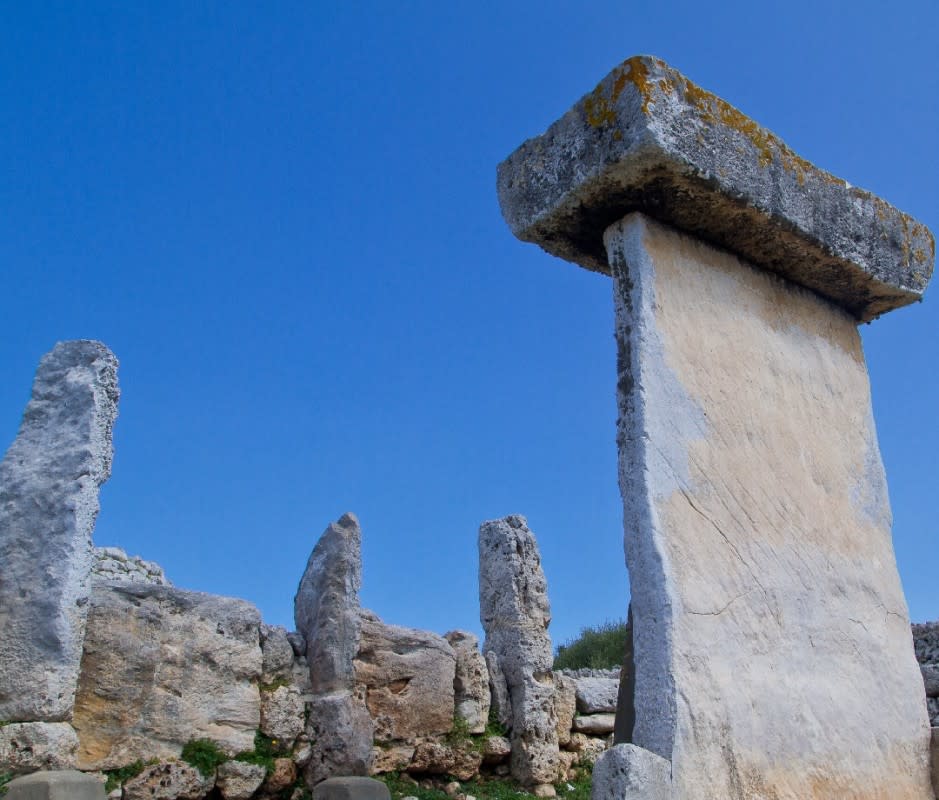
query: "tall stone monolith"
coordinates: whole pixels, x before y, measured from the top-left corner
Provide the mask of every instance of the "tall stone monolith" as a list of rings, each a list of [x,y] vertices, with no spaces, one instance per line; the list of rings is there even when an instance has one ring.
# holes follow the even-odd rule
[[[551,617],[546,584],[536,540],[523,516],[513,515],[501,519],[484,522],[478,532],[480,617],[486,636],[483,649],[490,672],[490,680],[498,687],[504,686],[506,691],[492,693],[501,705],[497,711],[510,728],[512,774],[519,782],[530,786],[549,785],[556,781],[558,770],[558,740],[552,646],[547,630]]]
[[[934,242],[928,230],[887,203],[807,163],[774,135],[655,58],[635,56],[616,69],[543,135],[525,143],[500,166],[498,180],[502,210],[514,234],[566,259],[612,276],[616,336],[619,466],[632,601],[635,678],[633,744],[667,760],[671,798],[931,800],[928,724],[922,682],[914,659],[908,615],[892,549],[890,508],[871,407],[869,383],[857,324],[919,299],[933,270]],[[597,799],[616,787],[595,786]]]
[[[99,508],[98,490],[110,475],[112,456],[112,428],[118,408],[117,360],[108,348],[94,340],[62,341],[41,359],[17,437],[0,463],[0,721],[68,722],[72,714],[88,608],[93,560],[92,533]]]
[[[367,775],[369,770],[374,729],[361,691],[357,690],[354,661],[360,647],[362,627],[362,611],[358,594],[361,587],[361,531],[357,518],[348,512],[325,530],[312,551],[295,597],[295,625],[305,638],[313,697],[307,727],[313,755],[304,770],[308,784],[313,785],[333,776],[350,775]]]

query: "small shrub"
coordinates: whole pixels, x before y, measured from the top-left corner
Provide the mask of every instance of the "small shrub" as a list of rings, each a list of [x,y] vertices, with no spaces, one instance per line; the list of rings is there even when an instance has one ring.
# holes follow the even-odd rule
[[[285,678],[277,678],[269,683],[259,683],[259,690],[262,692],[273,692],[282,687],[289,686],[291,682]]]
[[[8,788],[7,785],[14,777],[14,774],[11,772],[0,772],[0,797],[6,794]]]
[[[234,760],[257,765],[264,767],[269,775],[274,771],[274,759],[280,756],[283,748],[279,747],[279,742],[258,731],[255,734],[255,748],[251,751],[244,751],[236,755]]]
[[[123,767],[104,771],[107,778],[105,789],[107,794],[123,785],[126,781],[138,775],[142,772],[146,765],[143,761],[139,759]]]
[[[579,636],[563,645],[558,646],[554,662],[554,669],[576,669],[580,668],[603,669],[620,667],[623,662],[628,631],[625,620],[606,622],[596,626],[582,628]]]
[[[228,756],[213,742],[207,739],[193,739],[186,743],[182,751],[181,758],[186,762],[197,769],[203,776],[208,777],[212,776],[220,764],[228,760]]]

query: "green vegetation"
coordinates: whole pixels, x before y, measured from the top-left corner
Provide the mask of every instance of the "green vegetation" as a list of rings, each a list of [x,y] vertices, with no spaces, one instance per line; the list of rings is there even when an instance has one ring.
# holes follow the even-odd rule
[[[152,759],[145,763],[139,759],[123,767],[104,771],[107,778],[105,788],[106,794],[121,786],[127,781],[141,773],[146,766],[159,763],[157,759]]]
[[[228,760],[227,756],[213,741],[206,739],[193,739],[186,743],[182,751],[181,758],[186,762],[197,769],[203,776],[208,777],[212,776],[220,764]]]
[[[259,683],[259,690],[262,692],[271,692],[275,691],[279,688],[290,685],[290,681],[285,678],[278,678],[268,683]]]
[[[274,759],[282,755],[282,750],[279,746],[278,740],[271,738],[258,731],[255,733],[254,750],[241,752],[236,755],[234,760],[263,766],[266,770],[268,776],[274,771]]]
[[[0,772],[0,797],[6,794],[7,790],[7,784],[14,778],[14,774],[11,772]]]
[[[606,622],[594,627],[583,627],[579,636],[563,645],[558,646],[554,662],[554,669],[574,669],[583,668],[600,669],[620,667],[623,661],[627,636],[627,626],[624,620]]]
[[[534,800],[534,795],[521,791],[517,784],[509,780],[498,778],[486,778],[482,776],[472,781],[461,782],[461,791],[480,800]],[[384,782],[388,787],[394,800],[409,796],[415,797],[419,800],[450,800],[442,788],[430,788],[419,785],[409,778],[396,773],[375,776]],[[561,783],[556,786],[558,797],[564,800],[589,800],[591,785],[590,770],[585,768],[575,781]]]

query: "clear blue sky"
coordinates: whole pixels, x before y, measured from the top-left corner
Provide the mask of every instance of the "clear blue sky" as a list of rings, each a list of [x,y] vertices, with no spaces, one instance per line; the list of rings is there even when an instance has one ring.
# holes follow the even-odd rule
[[[104,490],[96,540],[160,562],[177,586],[245,597],[260,606],[266,621],[292,626],[292,597],[311,548],[326,524],[348,510],[358,513],[364,529],[364,604],[390,622],[443,631],[457,627],[478,630],[476,535],[482,519],[525,513],[540,542],[559,642],[586,624],[623,616],[628,596],[616,475],[612,309],[609,281],[514,240],[501,218],[495,195],[495,165],[526,138],[539,133],[627,55],[654,53],[778,133],[799,153],[939,229],[939,5],[933,0],[914,2],[474,2],[20,3],[8,6],[0,36],[0,304],[0,441],[12,442],[38,360],[58,339],[99,338],[121,359],[122,396],[113,477]],[[862,328],[894,511],[896,551],[913,619],[939,618],[939,424],[939,301],[933,288],[923,302]]]

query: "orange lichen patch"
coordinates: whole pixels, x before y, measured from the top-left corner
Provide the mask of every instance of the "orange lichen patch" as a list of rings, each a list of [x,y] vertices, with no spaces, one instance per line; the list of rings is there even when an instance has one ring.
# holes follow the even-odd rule
[[[644,99],[642,109],[644,113],[647,111],[648,97],[646,88],[648,83],[648,68],[641,57],[631,57],[615,69],[612,74],[613,81],[608,94],[605,89],[608,79],[601,82],[583,102],[587,121],[593,128],[612,126],[616,121],[614,107],[626,86],[628,81],[637,87]],[[617,138],[623,138],[621,134]]]

